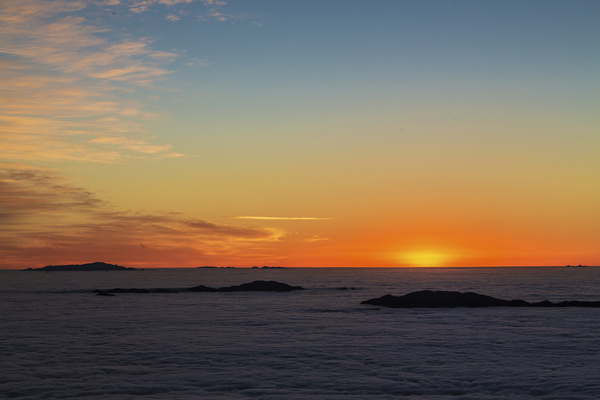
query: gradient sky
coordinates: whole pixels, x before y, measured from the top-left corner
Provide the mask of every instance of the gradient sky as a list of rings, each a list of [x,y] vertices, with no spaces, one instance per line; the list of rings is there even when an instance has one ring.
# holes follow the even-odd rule
[[[0,2],[0,269],[102,261],[136,267],[259,266],[464,266],[600,264],[600,3],[595,0],[562,1],[272,0],[9,0]]]

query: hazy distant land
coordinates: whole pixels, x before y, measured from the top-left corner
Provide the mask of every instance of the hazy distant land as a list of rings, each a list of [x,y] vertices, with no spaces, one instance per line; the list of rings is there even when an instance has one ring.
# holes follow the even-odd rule
[[[140,269],[101,262],[91,262],[93,263],[62,265],[50,265],[39,268],[29,268],[23,270],[25,271],[42,271],[46,272],[67,271],[131,271],[140,270]],[[284,269],[287,267],[275,266],[265,266],[261,267],[255,266],[251,269]],[[209,266],[202,266],[196,268],[205,269],[212,269],[223,268],[232,269],[238,267],[229,266],[225,267]]]
[[[133,271],[138,269],[131,267],[127,267],[101,262],[95,262],[91,263],[82,264],[66,265],[50,265],[40,268],[30,268],[24,270],[26,271],[43,271],[47,272],[66,271]]]

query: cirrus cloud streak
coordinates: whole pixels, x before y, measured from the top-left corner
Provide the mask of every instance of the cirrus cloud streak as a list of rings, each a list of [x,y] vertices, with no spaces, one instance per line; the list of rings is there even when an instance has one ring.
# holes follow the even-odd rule
[[[287,217],[265,216],[232,216],[225,218],[234,219],[257,220],[313,220],[331,220],[334,218],[322,217]]]

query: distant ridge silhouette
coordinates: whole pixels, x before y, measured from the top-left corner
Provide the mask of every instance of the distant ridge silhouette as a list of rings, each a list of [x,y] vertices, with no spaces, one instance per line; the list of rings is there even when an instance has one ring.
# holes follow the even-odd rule
[[[532,303],[522,300],[504,300],[471,292],[443,291],[432,291],[426,290],[422,291],[412,292],[402,296],[397,296],[387,295],[377,298],[360,302],[364,304],[376,305],[394,308],[439,308],[472,307],[497,307],[501,306],[506,307],[600,307],[600,301],[566,301],[555,303],[545,300],[546,301]]]
[[[123,270],[127,271],[138,270],[135,268],[129,268],[117,265],[100,262],[94,262],[92,263],[83,264],[65,265],[50,265],[40,268],[29,268],[24,271],[44,271],[48,272],[63,271],[123,271]]]
[[[152,288],[148,289],[142,288],[117,288],[104,290],[100,289],[97,289],[92,292],[102,296],[109,296],[115,293],[169,293],[192,292],[236,292],[259,291],[282,292],[287,292],[297,290],[306,290],[300,286],[293,286],[275,281],[263,281],[259,280],[239,285],[218,288],[214,288],[201,285],[189,288]]]

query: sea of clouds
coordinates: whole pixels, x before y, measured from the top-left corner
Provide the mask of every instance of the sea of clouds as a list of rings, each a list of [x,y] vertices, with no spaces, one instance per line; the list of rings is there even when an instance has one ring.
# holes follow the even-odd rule
[[[254,278],[273,278],[274,273],[285,283],[309,286],[306,291],[283,293],[218,293],[122,294],[112,297],[96,296],[87,289],[113,287],[117,278],[142,287],[166,281],[141,272],[121,279],[115,272],[94,282],[70,273],[69,279],[36,275],[33,280],[53,280],[28,289],[24,284],[2,285],[2,326],[0,330],[0,398],[35,399],[242,399],[398,399],[575,399],[600,399],[600,363],[600,309],[534,309],[512,308],[469,309],[388,309],[358,304],[363,300],[384,294],[394,283],[382,276],[379,288],[376,277],[347,279],[342,274],[312,281],[288,271],[254,271]],[[194,272],[194,284],[239,284],[249,280],[235,272],[213,271],[213,276],[197,281],[205,272]],[[170,286],[189,286],[188,278],[175,279]],[[447,276],[445,289],[454,289],[455,278]]]

